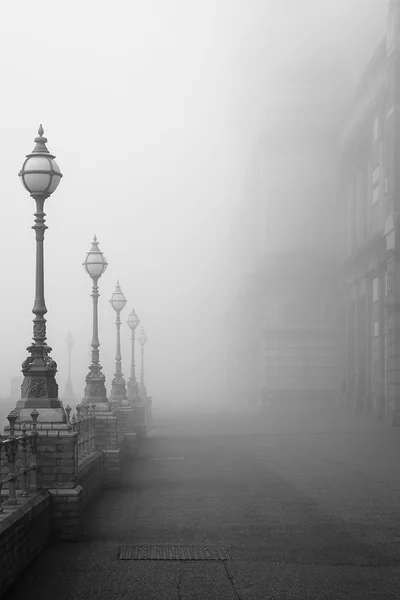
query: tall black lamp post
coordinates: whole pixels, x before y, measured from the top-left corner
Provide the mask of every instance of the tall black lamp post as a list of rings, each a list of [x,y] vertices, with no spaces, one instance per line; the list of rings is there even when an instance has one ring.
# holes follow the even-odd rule
[[[121,364],[122,358],[121,353],[120,334],[121,322],[120,313],[126,305],[127,301],[120,287],[119,281],[117,281],[116,289],[112,295],[110,302],[117,315],[116,320],[117,341],[116,348],[116,356],[115,360],[116,364],[116,369],[112,385],[110,399],[113,403],[117,403],[123,405],[128,405],[126,386],[122,371]]]
[[[140,401],[139,392],[139,388],[138,383],[136,378],[135,367],[135,331],[138,326],[140,321],[134,309],[130,312],[127,323],[131,331],[131,367],[130,378],[128,382],[128,398],[131,403],[137,403]]]
[[[68,374],[66,383],[65,388],[64,397],[64,401],[68,401],[68,403],[72,403],[76,401],[76,398],[74,393],[73,388],[71,373],[71,364],[72,348],[74,344],[74,340],[72,336],[71,331],[69,331],[67,336],[65,340],[67,345],[68,351]]]
[[[36,268],[35,299],[32,311],[35,316],[33,323],[33,343],[27,348],[29,355],[22,365],[22,371],[24,378],[21,389],[21,400],[17,401],[18,421],[30,421],[32,409],[38,409],[40,422],[66,422],[66,415],[61,401],[58,397],[58,387],[55,377],[57,370],[57,363],[49,356],[52,350],[46,343],[46,320],[44,316],[47,312],[44,293],[44,237],[47,227],[45,223],[44,202],[57,188],[62,176],[54,155],[50,154],[46,146],[47,138],[43,137],[44,131],[42,125],[40,125],[32,153],[27,155],[19,175],[24,186],[36,203],[35,222],[34,226],[36,241]]]
[[[109,407],[105,385],[105,376],[102,372],[102,366],[100,365],[99,354],[98,319],[98,300],[99,296],[98,287],[98,281],[107,268],[108,264],[100,248],[95,234],[91,249],[88,253],[83,265],[86,271],[92,279],[93,283],[92,291],[93,305],[93,327],[91,361],[88,374],[86,378],[85,396],[83,402],[95,403],[96,410],[108,411]]]
[[[147,393],[144,376],[144,347],[147,341],[147,336],[142,326],[138,339],[138,341],[141,346],[141,369],[139,389],[139,395],[142,402],[145,402],[147,397]]]

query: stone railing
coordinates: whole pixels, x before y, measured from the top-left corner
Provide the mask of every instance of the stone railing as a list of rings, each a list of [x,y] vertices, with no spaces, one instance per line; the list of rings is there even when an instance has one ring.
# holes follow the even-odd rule
[[[5,436],[0,437],[0,493],[3,489],[3,513],[0,509],[0,598],[10,588],[30,562],[45,548],[51,538],[66,541],[78,541],[81,535],[86,507],[94,502],[104,487],[116,487],[120,485],[123,457],[131,462],[137,451],[138,441],[149,434],[152,425],[151,410],[151,398],[147,398],[142,402],[127,406],[113,404],[106,410],[96,410],[96,406],[83,403],[77,406],[74,415],[70,406],[65,407],[66,418],[63,423],[42,421],[37,410],[31,412],[32,421],[20,422],[16,412],[9,413]]]
[[[9,432],[7,436],[0,436],[0,513],[4,512],[4,505],[17,505],[17,493],[21,496],[27,496],[28,490],[37,491],[37,486],[36,479],[37,461],[36,457],[39,443],[39,436],[37,428],[38,411],[34,409],[31,413],[32,421],[32,428],[28,434],[25,426],[20,430],[19,435],[15,435],[15,423],[18,415],[12,412],[8,415],[9,427]]]
[[[79,467],[83,460],[94,453],[96,450],[96,445],[95,441],[96,437],[96,423],[95,404],[82,403],[82,404],[76,406],[76,414],[71,415],[71,408],[68,404],[65,409],[67,416],[67,423],[71,425],[72,431],[76,434],[75,457],[75,462],[78,473],[79,471]]]

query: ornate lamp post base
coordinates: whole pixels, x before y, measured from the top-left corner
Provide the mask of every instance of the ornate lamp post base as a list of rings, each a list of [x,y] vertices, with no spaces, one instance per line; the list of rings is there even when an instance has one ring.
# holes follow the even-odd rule
[[[129,402],[127,396],[126,384],[124,379],[122,378],[117,379],[115,376],[112,382],[112,386],[110,396],[111,401],[121,405],[128,406]]]
[[[52,349],[47,346],[38,346],[32,345],[27,350],[32,354],[24,362],[22,366],[22,371],[24,375],[24,379],[21,388],[21,399],[17,402],[16,407],[19,421],[28,421],[31,419],[30,414],[33,408],[38,409],[41,422],[51,422],[66,423],[66,415],[62,402],[58,397],[58,385],[55,378],[57,370],[57,364],[52,358],[48,356]]]
[[[144,382],[141,382],[139,385],[139,395],[141,402],[145,402],[147,398],[147,391],[146,386]]]
[[[139,387],[137,382],[136,379],[133,381],[130,379],[128,382],[127,390],[127,394],[129,402],[135,404],[140,402]]]
[[[110,406],[107,395],[105,384],[105,377],[96,366],[92,365],[86,379],[86,384],[83,402],[86,403],[95,404],[95,410],[107,412],[110,410]]]

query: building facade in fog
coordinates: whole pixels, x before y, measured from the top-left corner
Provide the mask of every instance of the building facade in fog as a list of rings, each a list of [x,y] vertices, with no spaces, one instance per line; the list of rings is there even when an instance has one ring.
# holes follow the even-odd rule
[[[390,1],[387,34],[381,42],[360,81],[355,95],[341,123],[339,139],[339,205],[344,225],[343,229],[342,320],[345,325],[346,399],[347,405],[357,410],[372,410],[381,415],[399,412],[400,367],[400,180],[400,1]],[[398,415],[394,421],[400,423]]]
[[[313,398],[322,401],[338,396],[343,373],[340,355],[342,344],[338,343],[340,297],[338,293],[340,258],[337,235],[340,221],[336,206],[336,150],[334,126],[340,104],[331,88],[334,76],[326,64],[315,65],[308,56],[303,66],[294,65],[292,72],[283,73],[275,88],[285,92],[283,97],[272,98],[268,110],[271,117],[255,150],[248,188],[244,194],[242,211],[239,216],[234,240],[237,262],[243,266],[237,277],[237,284],[227,324],[227,333],[230,364],[228,378],[231,389],[238,399],[256,401],[264,397],[283,403],[294,400],[304,401]]]
[[[339,323],[339,293],[338,280],[339,270],[337,264],[328,260],[325,255],[314,253],[297,253],[293,254],[272,255],[265,263],[265,281],[267,285],[264,296],[263,327],[264,366],[265,372],[265,398],[280,402],[295,401],[303,402],[311,400],[323,403],[333,401],[337,398],[343,366],[340,355]]]

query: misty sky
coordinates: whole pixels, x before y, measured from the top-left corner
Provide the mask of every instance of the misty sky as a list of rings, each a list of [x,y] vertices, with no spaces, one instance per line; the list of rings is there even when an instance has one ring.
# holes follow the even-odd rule
[[[387,3],[382,0],[303,1],[295,0],[149,0],[61,2],[23,0],[3,7],[0,29],[0,63],[2,82],[2,140],[1,149],[3,213],[2,241],[3,267],[1,306],[3,333],[0,392],[8,396],[10,378],[19,374],[32,334],[35,250],[33,224],[34,203],[16,177],[26,154],[31,152],[39,123],[43,123],[50,152],[54,153],[64,176],[55,194],[45,204],[47,223],[45,250],[48,342],[59,365],[60,396],[64,391],[67,353],[64,339],[70,328],[76,341],[73,368],[75,393],[81,398],[88,366],[91,335],[91,280],[81,267],[95,232],[110,264],[100,283],[100,357],[109,385],[114,369],[115,343],[115,314],[108,303],[118,278],[129,301],[123,315],[123,369],[127,379],[129,368],[129,331],[124,321],[134,306],[147,332],[147,376],[149,392],[158,398],[193,394],[204,398],[217,390],[222,361],[223,316],[228,301],[227,286],[232,232],[239,204],[247,199],[254,158],[254,146],[269,122],[286,90],[287,74],[326,59],[344,69],[343,78],[351,83],[360,73],[384,33]]]

